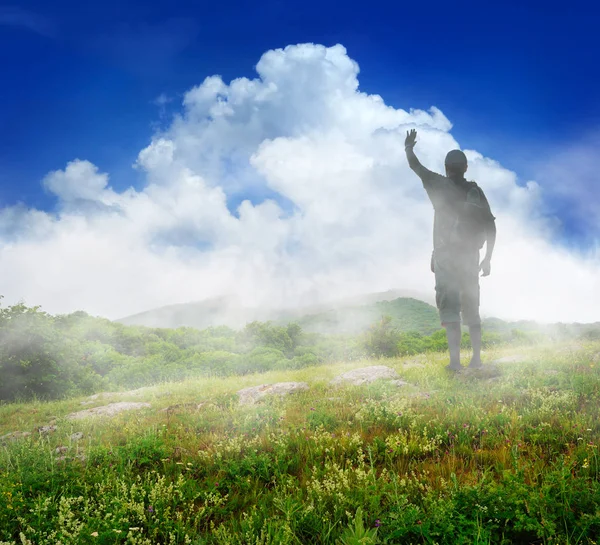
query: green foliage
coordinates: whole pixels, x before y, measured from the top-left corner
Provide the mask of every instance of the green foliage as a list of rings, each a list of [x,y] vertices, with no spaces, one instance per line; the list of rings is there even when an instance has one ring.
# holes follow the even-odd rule
[[[392,324],[392,316],[382,316],[381,319],[372,325],[365,335],[364,344],[365,349],[368,355],[376,357],[393,357],[399,354],[399,343],[401,339],[401,333]]]
[[[95,373],[87,362],[79,344],[64,336],[54,325],[54,318],[43,312],[37,307],[29,308],[21,303],[7,308],[0,308],[0,375],[3,379],[0,383],[0,400],[14,400],[19,398],[46,397],[59,397],[78,391],[91,391],[95,385]]]
[[[399,298],[392,301],[384,301],[358,306],[350,306],[324,312],[301,317],[297,321],[304,331],[332,334],[358,335],[362,333],[372,324],[377,321],[383,316],[390,316],[392,328],[405,332],[416,331],[426,336],[440,329],[439,317],[436,308],[422,301],[410,298]]]
[[[290,357],[302,339],[302,329],[297,323],[291,323],[286,326],[278,326],[270,322],[261,323],[257,321],[247,324],[243,332],[246,342],[251,346],[257,346],[275,348]]]
[[[414,377],[437,389],[429,396],[413,396],[378,385],[346,388],[322,385],[318,372],[310,390],[282,399],[269,399],[248,407],[229,402],[226,385],[237,387],[235,379],[212,378],[200,395],[205,402],[199,410],[196,404],[203,381],[168,386],[189,393],[180,412],[162,412],[152,392],[154,409],[90,424],[78,423],[86,433],[86,440],[76,444],[69,440],[73,424],[63,425],[53,434],[4,443],[0,451],[0,545],[154,544],[255,545],[318,543],[325,545],[378,545],[402,543],[451,545],[533,543],[564,545],[597,543],[600,538],[600,369],[592,360],[600,345],[581,350],[569,345],[569,351],[529,349],[530,361],[504,367],[491,392],[480,377],[447,378],[435,356]],[[4,406],[2,416],[20,417],[39,409],[42,404]],[[65,402],[50,403],[52,414],[65,414],[69,409]]]
[[[358,507],[356,514],[352,524],[344,531],[338,541],[338,545],[375,545],[378,543],[377,536],[377,528],[364,528],[362,508]]]
[[[225,326],[211,327],[201,331],[191,328],[166,329],[129,326],[77,312],[68,315],[52,316],[36,308],[20,304],[0,309],[0,401],[37,398],[51,399],[109,389],[134,388],[162,381],[180,380],[188,377],[239,375],[276,369],[295,369],[332,362],[356,360],[367,356],[392,357],[447,350],[445,330],[432,326],[431,306],[410,298],[363,306],[361,317],[375,316],[374,320],[358,334],[327,335],[305,331],[300,322],[283,325],[270,322],[252,322],[239,332]],[[594,340],[600,328],[597,323],[584,326],[558,324],[550,328],[535,329],[530,322],[521,322],[522,330],[499,320],[489,320],[484,323],[482,345],[486,348],[507,344],[534,345],[548,338],[563,338],[578,332],[584,340]],[[462,346],[469,347],[469,337],[464,333]],[[355,317],[350,311],[347,318],[353,321]],[[390,313],[376,315],[380,310]]]

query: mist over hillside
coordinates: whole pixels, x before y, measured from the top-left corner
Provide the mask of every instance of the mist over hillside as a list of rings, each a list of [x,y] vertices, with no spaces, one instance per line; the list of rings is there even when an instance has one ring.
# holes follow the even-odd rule
[[[134,325],[165,328],[192,327],[200,329],[224,325],[234,328],[240,328],[253,321],[270,321],[281,323],[298,322],[305,330],[326,333],[355,333],[365,329],[375,320],[384,315],[391,315],[395,320],[396,326],[403,330],[416,330],[427,333],[439,328],[439,324],[433,298],[424,293],[407,290],[389,290],[385,292],[372,293],[340,300],[334,303],[290,308],[266,307],[244,307],[236,297],[219,297],[202,301],[171,305],[150,310],[116,320],[125,325]],[[391,301],[396,301],[395,305],[388,305]]]
[[[202,301],[171,305],[150,310],[113,321],[124,325],[174,329],[187,326],[198,329],[225,326],[238,330],[253,322],[272,322],[277,325],[298,324],[305,331],[310,333],[354,335],[362,333],[385,316],[391,318],[391,326],[400,331],[429,335],[441,328],[434,298],[425,293],[408,290],[389,290],[387,291],[346,298],[330,304],[310,305],[293,308],[261,307],[244,307],[235,297],[220,297]],[[555,338],[584,336],[596,338],[600,327],[600,322],[589,323],[567,322],[544,323],[531,320],[508,321],[492,316],[483,316],[484,329],[489,333],[505,334],[514,330],[530,333],[535,332]]]

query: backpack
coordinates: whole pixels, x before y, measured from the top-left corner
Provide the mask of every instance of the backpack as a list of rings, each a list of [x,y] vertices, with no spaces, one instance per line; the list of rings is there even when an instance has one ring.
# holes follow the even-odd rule
[[[487,233],[486,229],[489,221],[495,219],[491,212],[489,204],[483,192],[479,187],[476,182],[468,181],[464,187],[464,199],[458,201],[457,216],[455,226],[456,239],[461,241],[468,248],[480,250],[485,244],[487,237]],[[479,197],[478,202],[473,202],[471,206],[465,206],[468,201],[468,195],[474,188],[477,192]]]
[[[466,181],[463,185],[457,187],[459,194],[455,193],[452,200],[456,218],[451,230],[449,238],[458,243],[465,248],[479,251],[482,249],[487,239],[487,226],[489,222],[495,220],[486,197],[481,189],[476,182]],[[479,204],[473,203],[473,206],[468,208],[466,206],[468,195],[472,189],[476,189],[479,196]],[[435,252],[432,251],[430,267],[431,271],[435,272],[434,261],[435,263]]]

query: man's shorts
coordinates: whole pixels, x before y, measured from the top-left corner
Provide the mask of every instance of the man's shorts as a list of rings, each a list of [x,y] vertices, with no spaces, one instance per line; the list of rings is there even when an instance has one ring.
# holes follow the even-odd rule
[[[481,322],[479,311],[480,299],[479,274],[479,251],[459,252],[435,251],[432,262],[435,274],[436,288],[436,302],[442,324],[461,322],[461,310],[464,323],[469,326],[479,326]]]

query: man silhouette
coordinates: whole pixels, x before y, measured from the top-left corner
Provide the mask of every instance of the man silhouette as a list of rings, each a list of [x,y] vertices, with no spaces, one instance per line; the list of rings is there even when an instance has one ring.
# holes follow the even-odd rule
[[[445,159],[446,176],[431,172],[420,163],[414,152],[417,133],[414,129],[406,133],[405,150],[410,168],[420,177],[434,208],[433,251],[430,267],[435,274],[436,302],[442,325],[446,330],[451,362],[446,368],[451,371],[460,371],[461,317],[469,329],[473,353],[469,368],[481,368],[481,321],[479,313],[480,294],[479,283],[479,270],[484,277],[491,273],[491,261],[496,239],[495,219],[491,212],[489,204],[483,192],[476,183],[467,181],[464,176],[468,166],[466,155],[460,150],[450,150]],[[486,252],[483,261],[479,262],[479,252],[485,242]]]

